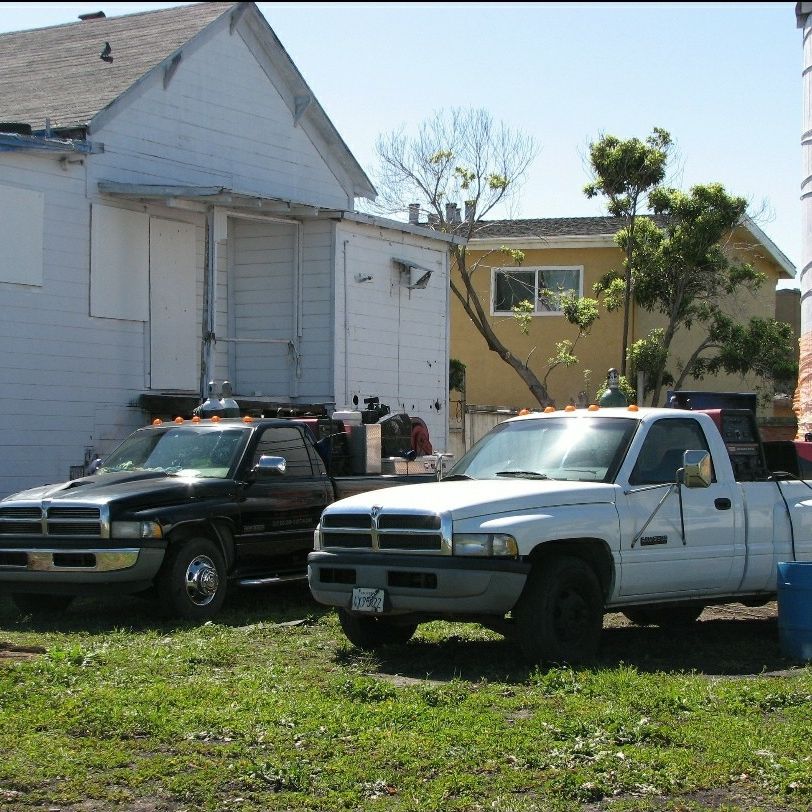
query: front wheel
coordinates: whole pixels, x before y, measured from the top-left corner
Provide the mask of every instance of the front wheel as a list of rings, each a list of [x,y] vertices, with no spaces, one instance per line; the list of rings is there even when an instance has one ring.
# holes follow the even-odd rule
[[[208,538],[199,537],[174,545],[170,539],[170,549],[156,581],[157,593],[163,609],[168,615],[198,622],[210,619],[219,611],[225,598],[226,588],[226,574],[224,558],[216,544]]]
[[[531,663],[567,663],[575,665],[589,663],[597,654],[603,620],[603,601],[598,579],[591,567],[579,558],[562,556],[537,563],[529,575],[524,591],[513,612],[516,625],[516,637],[523,654]]]
[[[74,596],[57,594],[15,593],[10,596],[18,610],[24,614],[37,615],[44,615],[56,613],[66,610],[73,600]]]
[[[377,617],[361,617],[352,614],[343,609],[339,609],[339,622],[344,633],[351,643],[362,650],[373,650],[386,645],[407,643],[413,636],[417,628],[417,623],[396,623],[389,619]]]

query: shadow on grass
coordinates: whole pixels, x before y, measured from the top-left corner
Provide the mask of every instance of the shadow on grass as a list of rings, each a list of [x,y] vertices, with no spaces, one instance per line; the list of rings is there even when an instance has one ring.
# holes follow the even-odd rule
[[[195,623],[165,617],[161,612],[155,597],[147,594],[136,596],[102,597],[77,597],[66,610],[52,615],[27,615],[20,613],[8,597],[0,597],[0,633],[4,630],[67,633],[83,631],[95,633],[122,629],[137,632],[159,629],[163,631],[200,625]],[[212,621],[221,626],[240,627],[257,623],[288,623],[300,620],[314,620],[331,610],[313,601],[306,583],[302,581],[269,587],[247,588],[231,587],[222,610]]]
[[[643,673],[693,673],[710,676],[746,677],[786,671],[797,665],[780,653],[777,619],[773,618],[717,619],[705,620],[679,630],[627,625],[604,627],[600,656],[591,669],[612,669],[623,665],[630,666]],[[506,639],[476,640],[450,636],[438,641],[415,639],[406,645],[384,648],[374,655],[379,672],[408,678],[447,681],[457,678],[469,681],[521,682],[535,669],[523,660],[516,645]],[[370,656],[353,649],[343,655],[347,660]]]

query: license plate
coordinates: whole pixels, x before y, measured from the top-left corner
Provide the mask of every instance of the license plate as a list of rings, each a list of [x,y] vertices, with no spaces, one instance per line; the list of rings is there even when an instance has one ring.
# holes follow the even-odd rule
[[[375,613],[382,613],[384,609],[384,599],[385,593],[383,589],[367,588],[353,588],[351,609],[356,612]]]

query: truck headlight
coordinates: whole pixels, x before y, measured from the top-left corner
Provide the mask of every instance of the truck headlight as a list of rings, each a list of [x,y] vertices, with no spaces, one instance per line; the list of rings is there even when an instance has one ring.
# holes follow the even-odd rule
[[[112,523],[111,531],[113,538],[132,539],[159,539],[163,538],[163,533],[161,525],[155,521],[121,521]]]
[[[461,556],[496,557],[510,557],[514,558],[518,556],[518,546],[514,537],[508,534],[470,533],[453,534],[453,554]]]

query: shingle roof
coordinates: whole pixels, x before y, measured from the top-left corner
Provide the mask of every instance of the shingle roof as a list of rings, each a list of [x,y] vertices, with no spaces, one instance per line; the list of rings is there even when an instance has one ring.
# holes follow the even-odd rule
[[[27,123],[35,130],[44,129],[46,117],[53,127],[82,126],[152,68],[193,37],[215,19],[233,7],[235,3],[205,2],[190,5],[111,18],[96,19],[0,35],[0,121]],[[103,61],[100,57],[107,41],[111,47],[112,62]]]
[[[519,239],[590,236],[612,236],[624,226],[623,218],[603,216],[598,217],[543,218],[529,219],[482,221],[478,222],[471,241],[475,244],[476,240]],[[795,266],[751,219],[745,218],[743,225],[766,250],[785,273],[790,277],[794,277],[796,273]],[[665,227],[666,219],[659,215],[644,214],[640,217],[653,218],[660,227]]]
[[[475,232],[474,239],[480,239],[534,237],[579,236],[614,235],[623,225],[623,218],[605,217],[544,218],[509,220],[481,221]]]

